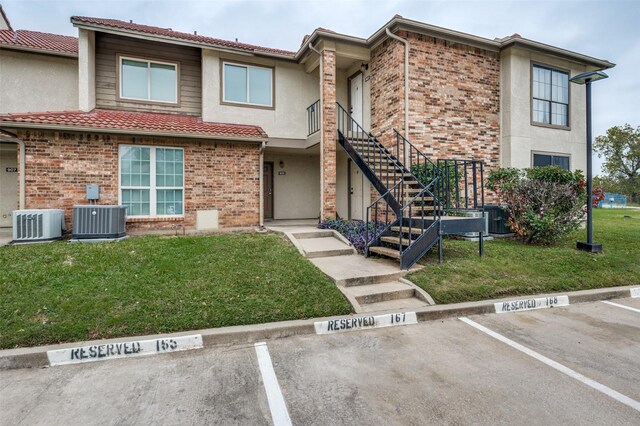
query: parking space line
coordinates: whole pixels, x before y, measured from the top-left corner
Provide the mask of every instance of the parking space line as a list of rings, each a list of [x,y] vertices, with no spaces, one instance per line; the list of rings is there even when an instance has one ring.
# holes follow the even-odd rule
[[[482,332],[532,357],[564,374],[575,379],[600,392],[640,412],[640,402],[637,401],[583,375],[565,366],[542,355],[518,343],[479,324],[465,317],[461,317],[460,320]]]
[[[640,309],[635,308],[620,304],[608,301],[600,301],[603,303],[613,306],[625,309],[639,313],[640,313]]]
[[[269,352],[265,342],[255,343],[255,347],[259,365],[271,413],[273,422],[275,426],[290,426],[292,423],[274,370]]]

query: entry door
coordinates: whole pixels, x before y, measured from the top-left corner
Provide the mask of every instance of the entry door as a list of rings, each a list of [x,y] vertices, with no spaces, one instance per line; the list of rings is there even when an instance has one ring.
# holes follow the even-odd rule
[[[273,213],[274,207],[273,198],[273,168],[274,166],[272,162],[265,162],[263,166],[263,181],[264,189],[263,193],[264,199],[264,219],[273,219]]]
[[[351,114],[353,119],[361,126],[363,126],[363,77],[362,73],[360,73],[349,80],[350,84],[350,92]]]
[[[12,211],[18,209],[18,183],[17,160],[17,149],[18,145],[13,143],[0,143],[0,227],[12,227]]]
[[[349,170],[350,198],[349,202],[350,210],[350,219],[355,220],[363,220],[364,216],[363,197],[363,174],[355,164],[351,161],[349,161]]]

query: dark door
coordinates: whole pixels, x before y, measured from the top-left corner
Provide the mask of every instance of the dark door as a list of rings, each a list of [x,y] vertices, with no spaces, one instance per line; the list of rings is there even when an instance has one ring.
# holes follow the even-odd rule
[[[264,189],[263,193],[264,199],[264,219],[273,219],[273,162],[265,162],[263,169],[263,179]]]

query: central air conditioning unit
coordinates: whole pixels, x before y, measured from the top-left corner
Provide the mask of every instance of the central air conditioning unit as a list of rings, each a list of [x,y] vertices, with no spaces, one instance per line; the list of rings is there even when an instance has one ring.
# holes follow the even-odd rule
[[[64,224],[64,220],[63,211],[59,209],[39,209],[35,210],[17,210],[12,212],[13,226],[13,242],[31,242],[55,240],[61,238]]]
[[[123,237],[126,235],[125,225],[126,221],[126,206],[116,205],[75,205],[73,208],[73,222],[72,235],[74,239],[111,239]]]

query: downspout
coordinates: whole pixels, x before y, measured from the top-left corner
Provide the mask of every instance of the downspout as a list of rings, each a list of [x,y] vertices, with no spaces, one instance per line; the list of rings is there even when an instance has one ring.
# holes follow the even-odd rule
[[[25,147],[25,143],[21,140],[16,140],[19,147],[19,166],[20,170],[19,183],[19,209],[23,210],[26,209],[26,198],[25,194],[26,188],[26,166]]]
[[[260,228],[264,228],[264,184],[263,180],[264,168],[264,151],[266,147],[266,141],[262,141],[259,153],[259,198],[259,224]]]
[[[404,52],[405,56],[404,61],[404,137],[408,139],[409,138],[408,129],[409,96],[409,48],[408,41],[394,34],[387,28],[385,28],[387,36],[400,42],[404,44]],[[406,166],[406,147],[403,147],[404,155],[403,161]]]
[[[320,167],[320,197],[321,195],[319,218],[322,218],[323,207],[324,203],[324,194],[323,190],[324,178],[323,157],[324,139],[324,134],[323,127],[324,127],[323,114],[323,57],[320,51],[318,51],[309,41],[308,48],[319,55],[319,79],[320,121],[321,125],[320,134],[320,160],[321,158]]]

